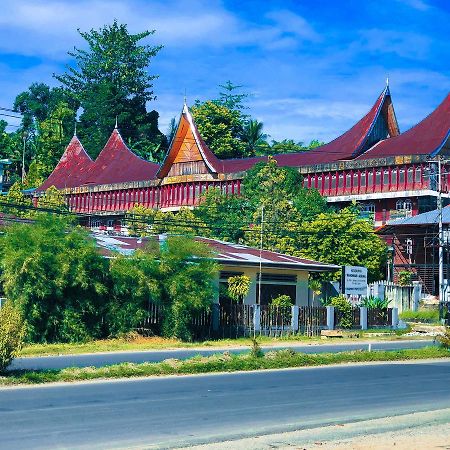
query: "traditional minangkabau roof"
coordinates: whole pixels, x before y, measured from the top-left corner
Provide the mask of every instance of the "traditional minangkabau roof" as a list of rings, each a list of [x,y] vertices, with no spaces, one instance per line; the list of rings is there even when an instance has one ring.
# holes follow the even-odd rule
[[[39,192],[46,191],[49,187],[54,186],[59,189],[71,188],[79,186],[83,184],[87,173],[94,163],[85,150],[76,135],[74,135],[64,152],[57,165],[53,171],[47,179],[37,190]]]
[[[260,249],[243,245],[201,237],[195,237],[195,241],[205,243],[213,252],[213,257],[219,264],[223,264],[245,266],[259,266],[261,260],[262,267],[281,268],[314,271],[331,271],[340,269],[340,266],[320,262],[296,257],[266,250],[260,251]],[[111,236],[100,234],[93,234],[99,248],[104,256],[111,257],[118,253],[126,255],[129,255],[138,249],[143,249],[153,240],[160,241],[161,236],[157,235],[145,238],[141,238],[120,236]]]
[[[83,184],[99,185],[149,180],[155,178],[159,165],[145,160],[139,157],[130,150],[125,143],[117,128],[115,128],[106,144],[89,170]]]
[[[279,154],[273,156],[280,166],[298,167],[307,165],[327,163],[353,159],[365,152],[380,140],[399,135],[399,130],[391,98],[389,87],[387,85],[368,113],[349,130],[332,141],[313,150],[297,153]],[[222,161],[225,173],[242,171],[248,169],[257,162],[266,160],[266,156],[259,158],[252,158],[241,160],[236,159]]]
[[[434,156],[445,147],[450,150],[450,95],[449,93],[442,103],[429,115],[419,123],[407,131],[393,138],[383,141],[358,158],[360,159],[378,158],[401,155],[427,155]]]
[[[169,149],[163,162],[157,174],[158,178],[163,178],[168,175],[172,165],[178,163],[202,161],[205,165],[210,173],[218,173],[222,172],[222,166],[221,162],[208,147],[201,137],[193,118],[186,104],[184,104],[175,134],[170,144]]]

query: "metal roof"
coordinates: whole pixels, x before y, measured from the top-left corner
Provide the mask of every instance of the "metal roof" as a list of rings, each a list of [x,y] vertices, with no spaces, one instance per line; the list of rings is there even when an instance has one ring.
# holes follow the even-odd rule
[[[438,224],[439,218],[439,210],[435,210],[419,214],[418,215],[403,219],[399,219],[388,221],[387,226],[397,226],[420,225],[427,225]],[[450,207],[446,207],[442,209],[442,217],[443,223],[450,224]]]
[[[266,250],[261,251],[257,248],[201,237],[195,237],[196,241],[201,242],[209,246],[214,254],[214,259],[220,264],[247,266],[259,266],[261,260],[262,267],[282,268],[298,270],[317,271],[331,271],[340,269],[340,266],[320,262],[274,252]],[[96,233],[93,235],[104,256],[112,257],[116,253],[127,255],[131,254],[138,249],[143,249],[153,240],[160,242],[163,236],[159,235],[143,238],[120,236],[112,236]]]

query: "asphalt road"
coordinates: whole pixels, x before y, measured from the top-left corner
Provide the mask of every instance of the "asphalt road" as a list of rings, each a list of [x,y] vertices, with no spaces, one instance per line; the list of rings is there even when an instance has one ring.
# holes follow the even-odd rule
[[[0,389],[0,447],[6,449],[103,448],[162,448],[266,434],[405,414],[420,411],[432,411],[450,407],[450,390],[447,383],[450,378],[450,360],[435,362],[333,366],[317,368],[194,376],[140,379],[121,381]]]
[[[226,350],[235,353],[249,352],[249,348],[234,348],[220,349],[161,350],[147,351],[115,352],[72,355],[37,357],[27,357],[15,359],[8,370],[24,369],[31,370],[56,369],[60,369],[68,367],[87,367],[91,366],[98,367],[126,362],[138,363],[149,362],[158,362],[168,358],[186,359],[198,355],[206,356],[222,352]],[[263,347],[264,351],[288,348],[301,352],[310,353],[338,352],[358,350],[368,348],[368,343],[347,343],[343,344],[332,344],[310,345],[304,344],[269,347]],[[429,340],[410,340],[408,341],[383,341],[371,343],[372,350],[386,350],[413,349],[425,347],[434,344]]]

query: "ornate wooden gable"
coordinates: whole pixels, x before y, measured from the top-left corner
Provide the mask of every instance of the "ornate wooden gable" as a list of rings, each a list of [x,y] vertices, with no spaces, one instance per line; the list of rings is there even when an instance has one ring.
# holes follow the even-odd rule
[[[220,170],[220,162],[207,146],[201,137],[190,113],[188,108],[185,104],[183,109],[174,138],[173,138],[164,161],[158,173],[158,178],[171,177],[175,177],[199,174],[217,174]]]

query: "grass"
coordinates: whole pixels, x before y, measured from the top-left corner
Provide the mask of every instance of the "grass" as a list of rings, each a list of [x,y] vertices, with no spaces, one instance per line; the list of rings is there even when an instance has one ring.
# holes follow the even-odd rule
[[[418,322],[434,324],[435,323],[439,323],[439,310],[430,309],[426,310],[410,311],[410,310],[402,312],[399,316],[401,319],[407,322]]]
[[[251,338],[222,339],[188,343],[175,339],[171,339],[159,337],[144,337],[135,335],[130,337],[90,341],[85,343],[64,343],[42,344],[31,344],[24,347],[21,351],[19,356],[45,356],[69,354],[98,353],[98,352],[159,350],[168,349],[200,347],[223,347],[252,346]],[[290,335],[281,337],[273,337],[259,336],[258,339],[261,345],[275,345],[279,344],[300,342],[309,343],[329,343],[330,341],[323,341],[318,337],[309,337],[302,335]],[[383,337],[376,336],[376,339],[396,339],[405,332],[401,330],[396,331],[387,329],[374,329],[365,331],[357,330],[343,333],[349,333],[354,336],[347,336],[351,340],[366,337],[370,339],[370,333],[383,333]],[[356,333],[359,337],[354,337]]]
[[[226,352],[208,357],[199,356],[186,360],[172,359],[157,363],[146,363],[140,364],[126,363],[98,368],[91,367],[81,368],[68,368],[60,370],[34,371],[11,371],[0,376],[0,385],[39,384],[53,382],[72,382],[99,379],[130,378],[134,377],[197,374],[208,373],[274,369],[317,366],[333,364],[353,363],[373,361],[398,361],[450,357],[450,350],[438,347],[427,347],[422,349],[391,351],[378,351],[372,352],[364,351],[318,354],[304,354],[288,349],[268,352],[263,356],[256,356],[258,352],[236,355]]]

